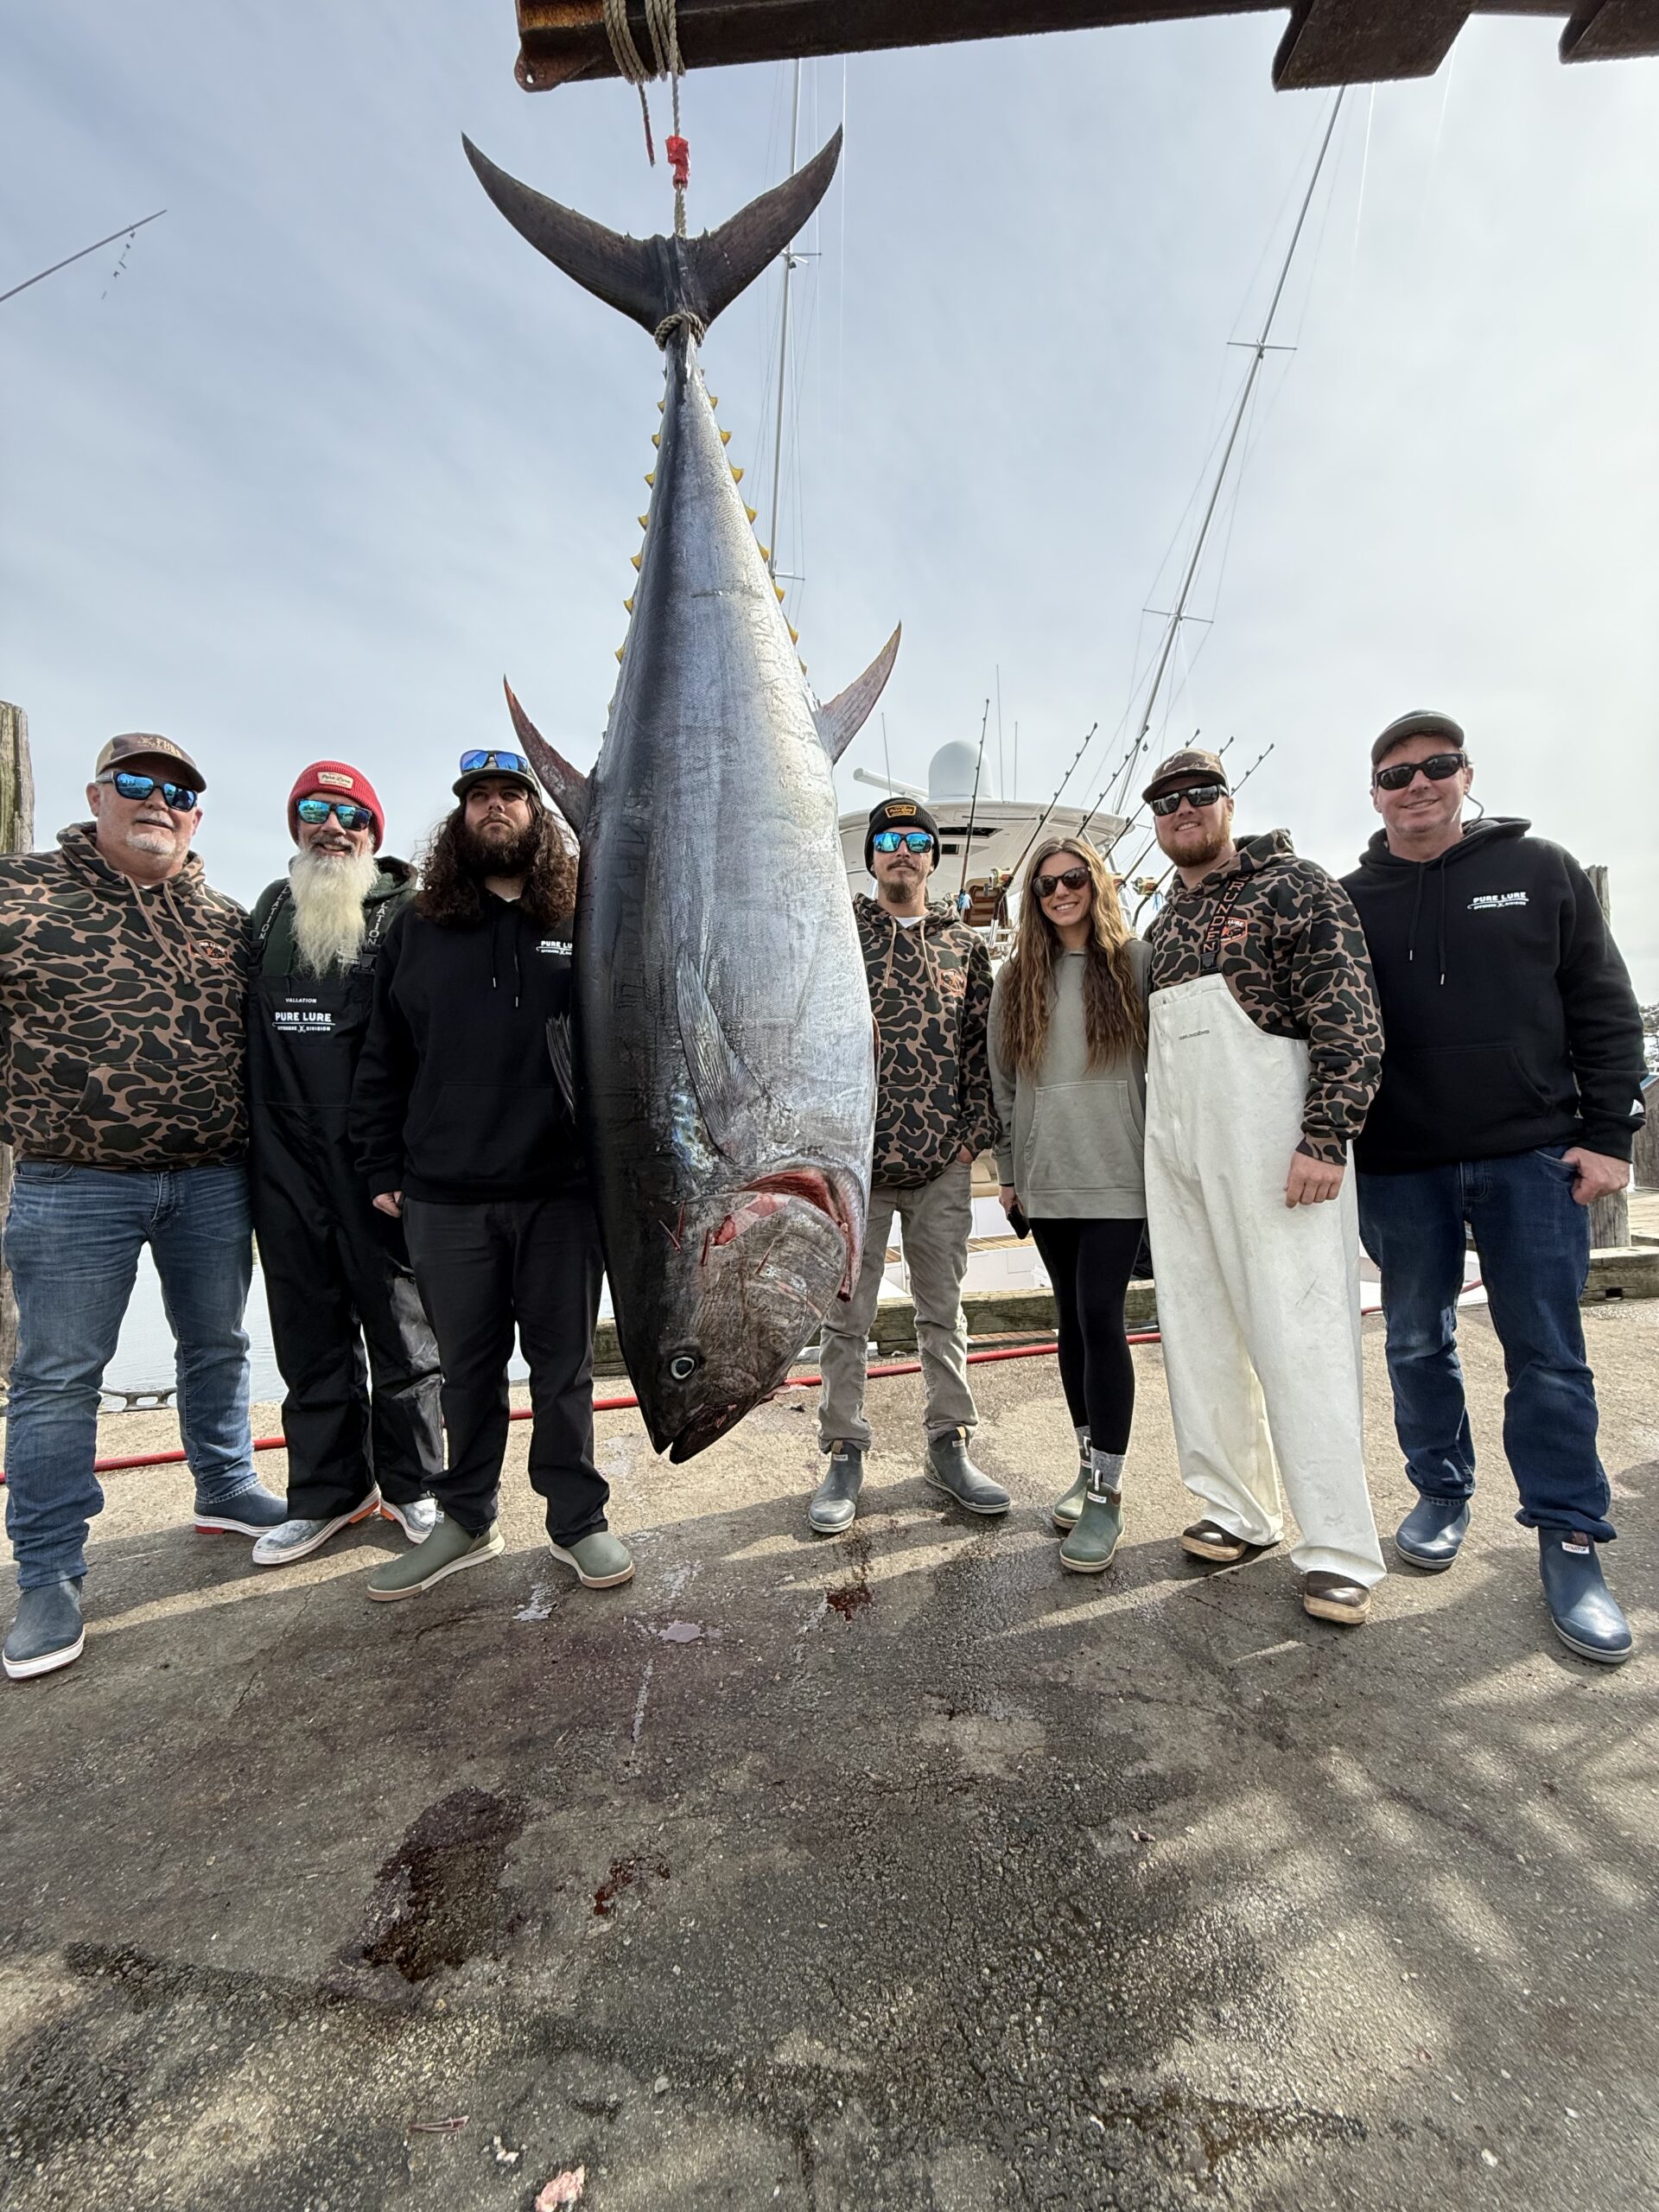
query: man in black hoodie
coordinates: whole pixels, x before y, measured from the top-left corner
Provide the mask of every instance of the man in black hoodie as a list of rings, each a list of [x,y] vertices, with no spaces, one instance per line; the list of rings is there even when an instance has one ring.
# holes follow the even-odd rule
[[[1630,1654],[1632,1634],[1602,1577],[1595,1546],[1612,1540],[1609,1484],[1597,1452],[1597,1409],[1578,1306],[1588,1268],[1588,1206],[1626,1184],[1643,1068],[1642,1022],[1629,978],[1583,868],[1519,819],[1461,819],[1473,774],[1460,726],[1444,715],[1414,712],[1392,723],[1372,745],[1372,798],[1384,824],[1345,883],[1363,921],[1382,1005],[1386,1042],[1381,1086],[1356,1149],[1362,1239],[1381,1268],[1397,1435],[1420,1498],[1395,1537],[1401,1556],[1427,1572],[1451,1567],[1467,1529],[1476,1468],[1454,1333],[1468,1224],[1509,1375],[1503,1443],[1521,1496],[1520,1522],[1538,1530],[1544,1592],[1557,1633],[1580,1656],[1615,1665]]]
[[[448,1471],[431,1484],[443,1515],[422,1544],[369,1577],[368,1595],[385,1601],[414,1596],[502,1551],[495,1516],[509,1419],[508,1370],[516,1327],[529,1364],[534,1421],[528,1462],[555,1552],[588,1588],[626,1583],[634,1571],[628,1550],[605,1526],[608,1487],[594,1464],[591,1373],[602,1262],[576,1130],[549,1050],[549,1023],[569,1013],[575,869],[525,759],[514,753],[463,753],[455,808],[434,838],[417,899],[392,923],[377,970],[373,1011],[353,1093],[351,1125],[359,1165],[377,1207],[404,1220],[417,1287],[438,1341],[448,1450]]]

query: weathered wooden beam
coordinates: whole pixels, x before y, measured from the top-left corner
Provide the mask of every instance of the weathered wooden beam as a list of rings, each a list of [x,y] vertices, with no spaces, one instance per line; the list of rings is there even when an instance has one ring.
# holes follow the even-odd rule
[[[1458,0],[1397,0],[1397,4],[1379,7],[1374,0],[1299,0],[1274,60],[1272,81],[1279,90],[1310,89],[1433,75],[1438,71],[1473,9]]]
[[[1560,59],[1567,62],[1637,58],[1659,54],[1659,0],[1599,0],[1599,3],[1580,8],[1568,22],[1560,40]]]

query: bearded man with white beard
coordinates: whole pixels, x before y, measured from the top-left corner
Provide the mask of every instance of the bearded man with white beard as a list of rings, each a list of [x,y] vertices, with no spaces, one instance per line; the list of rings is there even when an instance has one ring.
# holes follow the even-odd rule
[[[394,917],[416,893],[409,863],[378,854],[385,818],[372,786],[359,769],[327,760],[305,768],[288,797],[288,824],[299,849],[284,880],[268,887],[254,907],[249,1027],[251,1178],[254,1223],[277,1362],[288,1389],[283,1413],[289,1460],[288,1520],[260,1537],[252,1554],[257,1565],[279,1567],[307,1556],[344,1529],[378,1515],[419,1543],[437,1517],[430,1485],[443,1466],[438,1351],[415,1285],[400,1224],[373,1209],[346,1140],[346,1110],[372,1001],[378,954]]]

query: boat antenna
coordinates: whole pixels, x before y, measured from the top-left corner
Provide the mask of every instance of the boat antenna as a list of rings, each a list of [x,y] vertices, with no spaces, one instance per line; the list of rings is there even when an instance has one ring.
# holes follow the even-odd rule
[[[120,238],[130,238],[139,229],[158,219],[168,211],[163,208],[125,226],[42,270],[0,295],[1,304],[52,275]]]
[[[769,527],[766,561],[768,573],[775,581],[778,556],[782,448],[789,355],[791,283],[797,260],[791,244],[785,246],[783,253],[783,281],[778,388]],[[789,173],[792,176],[798,166],[802,83],[802,60],[797,56],[794,66]]]
[[[971,842],[976,821],[977,797],[980,785],[991,702],[988,695],[983,713],[968,827],[964,839],[962,872],[958,889],[958,899],[965,889],[969,862],[971,854]]]
[[[1151,728],[1161,687],[1172,658],[1238,440],[1268,353],[1295,349],[1272,344],[1272,333],[1304,228],[1341,111],[1346,86],[1337,90],[1323,138],[1258,339],[1248,343],[1251,359],[1197,535],[1167,625],[1135,737],[1118,772],[1125,790]],[[1105,800],[1109,778],[1078,828],[1082,836]]]

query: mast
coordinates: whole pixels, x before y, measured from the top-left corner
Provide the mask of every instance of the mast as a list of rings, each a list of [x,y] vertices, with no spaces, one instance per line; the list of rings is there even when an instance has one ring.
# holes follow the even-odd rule
[[[778,556],[782,445],[789,353],[791,285],[796,259],[791,245],[785,247],[778,396],[775,424],[772,480],[767,548],[767,570],[775,580]],[[790,175],[797,168],[802,83],[802,61],[798,56],[793,64],[793,91],[790,152]]]
[[[1163,640],[1135,738],[1119,772],[1125,791],[1152,724],[1159,696],[1217,512],[1224,486],[1267,353],[1272,349],[1272,331],[1339,115],[1346,87],[1337,92],[1322,142],[1258,338],[1250,346],[1252,357],[1195,541]],[[1113,779],[1109,778],[1081,823],[1077,835],[1084,835],[1105,798]]]

